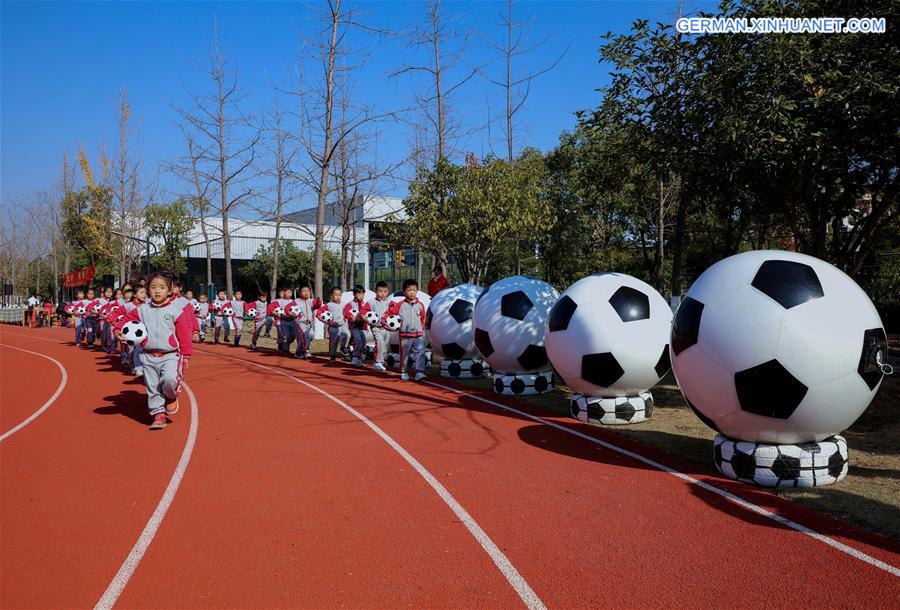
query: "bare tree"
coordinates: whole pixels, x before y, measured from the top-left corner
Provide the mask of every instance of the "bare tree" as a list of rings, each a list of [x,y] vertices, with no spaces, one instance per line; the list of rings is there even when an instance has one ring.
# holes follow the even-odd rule
[[[462,33],[457,28],[457,22],[442,9],[442,0],[429,0],[427,23],[407,34],[407,46],[416,50],[423,49],[428,59],[422,63],[404,66],[392,73],[393,78],[404,74],[424,74],[428,85],[414,96],[431,135],[425,139],[435,147],[431,155],[434,160],[447,157],[451,152],[451,141],[459,136],[459,127],[453,119],[450,103],[455,93],[478,72],[479,67],[465,68],[462,75],[456,74],[471,37],[471,32]],[[449,48],[456,45],[455,49]]]
[[[347,80],[350,72],[359,67],[360,63],[349,63],[344,60],[354,54],[346,39],[348,32],[354,29],[372,32],[384,32],[361,22],[353,10],[343,8],[343,0],[327,0],[326,5],[319,13],[320,35],[304,45],[300,69],[289,92],[300,99],[300,126],[298,137],[307,161],[298,176],[316,195],[315,264],[314,290],[321,296],[323,287],[324,243],[324,231],[326,207],[333,188],[331,182],[332,164],[344,140],[365,126],[378,121],[396,117],[397,111],[375,112],[369,105],[357,104],[350,107],[345,121],[336,120],[335,109],[339,103],[338,75]],[[303,70],[303,62],[309,62],[314,70]]]
[[[550,34],[534,44],[530,44],[526,36],[525,28],[530,25],[533,19],[515,21],[513,15],[513,0],[507,0],[506,14],[499,15],[505,32],[505,39],[500,44],[485,38],[486,42],[501,55],[504,67],[503,76],[499,78],[491,77],[484,68],[479,71],[488,82],[503,89],[505,100],[505,111],[504,115],[507,161],[514,161],[514,144],[515,116],[521,110],[528,98],[534,80],[557,66],[568,50],[569,46],[548,65],[535,71],[529,71],[522,74],[515,74],[514,61],[542,46],[551,38]]]
[[[113,181],[115,188],[115,202],[118,225],[117,233],[118,249],[118,273],[120,285],[124,284],[134,261],[140,254],[139,244],[128,237],[135,237],[141,230],[138,213],[140,195],[139,178],[140,160],[133,157],[129,150],[129,144],[135,133],[132,123],[132,111],[126,87],[120,87],[117,106],[118,114],[118,144],[116,157],[113,164]]]
[[[214,24],[212,45],[208,53],[208,65],[200,70],[209,78],[211,92],[204,94],[188,93],[192,101],[192,108],[177,110],[197,136],[193,168],[202,181],[215,184],[218,198],[215,210],[221,215],[223,248],[227,294],[233,294],[233,281],[229,224],[229,215],[253,194],[252,181],[255,177],[253,171],[257,144],[260,138],[260,131],[253,124],[253,117],[242,113],[239,106],[248,94],[239,83],[237,69],[231,70],[219,46],[218,27]]]
[[[284,209],[297,196],[293,165],[297,150],[294,139],[285,124],[288,117],[277,101],[270,111],[263,129],[263,146],[269,154],[260,173],[268,177],[273,182],[268,192],[264,193],[261,199],[270,205],[267,209],[259,209],[261,213],[273,216],[275,224],[275,234],[273,242],[273,266],[270,279],[270,299],[274,299],[279,278],[281,241],[281,226],[285,218]]]

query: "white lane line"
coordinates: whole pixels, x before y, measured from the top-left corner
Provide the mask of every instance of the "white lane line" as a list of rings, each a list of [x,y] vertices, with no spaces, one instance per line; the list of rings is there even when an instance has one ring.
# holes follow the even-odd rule
[[[37,410],[26,419],[0,436],[0,443],[4,440],[33,421],[51,406],[61,393],[66,385],[68,380],[67,370],[60,362],[53,358],[44,354],[16,347],[6,344],[0,344],[0,346],[39,356],[53,362],[59,369],[62,375],[60,383],[53,395]]]
[[[181,457],[160,501],[134,546],[108,587],[96,605],[95,609],[110,609],[114,606],[139,564],[155,536],[175,497],[189,462],[196,441],[198,424],[198,408],[196,398],[188,384],[184,383],[183,386],[189,398],[191,406],[191,423],[186,442]]]
[[[450,508],[486,552],[522,600],[526,607],[535,610],[545,610],[546,607],[524,578],[505,555],[487,534],[443,485],[417,460],[396,441],[368,418],[341,400],[311,383],[273,368],[240,358],[204,351],[206,354],[237,361],[270,371],[293,380],[306,386],[333,401],[365,424],[392,448],[418,473]]]
[[[844,553],[896,576],[900,576],[900,569],[850,546],[772,512],[722,489],[680,472],[660,463],[636,453],[580,432],[558,423],[539,417],[492,400],[432,381],[423,381],[429,385],[447,390],[464,397],[471,398],[507,411],[528,419],[560,430],[631,458],[683,480],[721,497],[749,511],[768,518],[794,530],[809,536]]]

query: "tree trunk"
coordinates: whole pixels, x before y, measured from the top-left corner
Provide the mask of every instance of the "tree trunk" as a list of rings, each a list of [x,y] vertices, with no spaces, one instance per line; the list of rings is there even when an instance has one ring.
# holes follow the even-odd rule
[[[676,217],[673,248],[672,279],[672,296],[681,296],[682,292],[682,277],[681,279],[685,229],[688,203],[686,198],[682,192],[682,197],[679,202]]]
[[[334,70],[340,9],[341,1],[337,0],[332,14],[331,37],[327,60],[328,64],[326,72],[326,106],[325,119],[323,127],[324,135],[323,155],[320,166],[319,186],[318,190],[315,241],[315,295],[321,298],[323,294],[324,237],[325,209],[329,185],[329,168],[332,151],[332,121],[334,98]]]
[[[220,191],[220,199],[222,220],[223,244],[223,253],[225,265],[226,293],[227,297],[231,298],[233,294],[233,287],[231,257],[230,238],[228,222],[228,209],[229,205],[227,192],[228,182],[226,176],[226,160],[224,144],[225,133],[224,123],[223,75],[217,49],[216,54],[218,85],[218,127]]]
[[[663,294],[663,273],[664,259],[665,199],[663,182],[660,178],[659,183],[659,199],[658,206],[656,250],[654,260],[653,273],[655,288]]]

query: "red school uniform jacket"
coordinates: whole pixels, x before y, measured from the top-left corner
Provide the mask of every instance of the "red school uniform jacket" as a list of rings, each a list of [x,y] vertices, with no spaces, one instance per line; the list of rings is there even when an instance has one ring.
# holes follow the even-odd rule
[[[399,331],[399,337],[420,337],[424,335],[424,331],[426,315],[426,308],[423,303],[416,298],[412,300],[392,301],[381,319],[382,325],[389,315],[400,315],[402,322]]]
[[[346,304],[343,309],[344,317],[350,328],[356,328],[366,330],[368,327],[364,317],[366,311],[368,307],[368,303],[360,303],[354,299]],[[351,313],[354,309],[357,311],[355,320],[351,314]]]
[[[130,321],[142,321],[146,327],[148,335],[147,342],[143,346],[144,351],[169,353],[178,352],[188,360],[193,352],[193,345],[191,341],[194,324],[194,312],[192,306],[188,303],[173,302],[173,298],[158,305],[149,300],[131,310],[116,323],[115,332],[119,333],[126,323]]]

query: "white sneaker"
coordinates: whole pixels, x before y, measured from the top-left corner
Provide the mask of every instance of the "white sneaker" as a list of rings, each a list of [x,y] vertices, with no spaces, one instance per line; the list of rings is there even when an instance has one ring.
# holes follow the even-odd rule
[[[357,358],[353,358],[351,362],[352,365],[357,366],[362,366],[362,362]]]
[[[373,367],[374,370],[381,371],[385,371],[387,370],[383,364],[379,363],[375,363]]]
[[[401,374],[401,380],[404,381],[408,381],[409,379],[409,375],[405,372]]]
[[[136,369],[135,372],[135,376],[138,377],[143,377],[144,375],[144,371],[141,369]]]
[[[417,374],[416,372],[415,379],[416,381],[420,381],[426,378],[426,376],[424,373],[420,372],[418,372]]]

